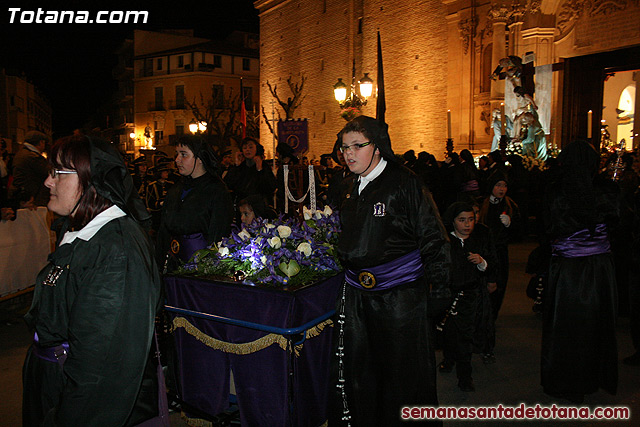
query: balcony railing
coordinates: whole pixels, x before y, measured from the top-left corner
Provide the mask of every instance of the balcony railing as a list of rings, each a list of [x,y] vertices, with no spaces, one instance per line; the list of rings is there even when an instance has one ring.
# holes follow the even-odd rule
[[[160,103],[158,102],[152,101],[148,103],[148,111],[165,111],[164,102]]]
[[[187,108],[184,100],[180,101],[171,100],[169,104],[171,110],[183,110]]]

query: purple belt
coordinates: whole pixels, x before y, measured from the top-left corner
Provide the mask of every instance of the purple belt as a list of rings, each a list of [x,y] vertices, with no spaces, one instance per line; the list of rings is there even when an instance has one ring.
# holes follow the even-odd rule
[[[461,192],[469,192],[479,190],[479,184],[477,180],[471,180],[461,184],[460,189]]]
[[[50,362],[58,363],[62,366],[66,360],[69,348],[69,342],[64,342],[58,346],[46,347],[39,345],[39,338],[36,331],[34,335],[33,351],[37,357]]]
[[[197,250],[206,248],[208,244],[202,233],[197,233],[195,234],[178,236],[173,238],[171,242],[170,249],[172,253],[184,262],[187,262]]]
[[[359,289],[372,290],[382,290],[391,288],[401,284],[414,281],[424,275],[422,260],[421,261],[420,251],[416,250],[389,262],[373,267],[356,271],[350,269],[346,269],[345,276],[345,281],[349,284]]]
[[[582,257],[601,254],[610,253],[610,244],[605,224],[598,224],[593,233],[587,229],[583,229],[567,237],[558,239],[552,243],[552,255],[567,258],[571,258]]]

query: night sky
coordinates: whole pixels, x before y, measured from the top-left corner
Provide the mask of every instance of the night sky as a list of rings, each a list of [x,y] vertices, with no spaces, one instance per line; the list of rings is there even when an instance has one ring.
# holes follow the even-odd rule
[[[10,0],[5,2],[0,13],[0,67],[25,73],[30,80],[46,94],[52,104],[54,137],[66,135],[76,128],[80,128],[97,113],[102,105],[109,101],[117,86],[111,75],[118,58],[113,53],[126,37],[132,37],[134,29],[156,30],[166,28],[193,28],[195,37],[222,38],[234,30],[258,32],[259,26],[258,11],[254,9],[252,0],[215,0],[203,1],[181,0],[172,5],[168,2],[152,1],[142,1],[122,3],[117,1],[98,1],[90,3],[86,1],[40,1]],[[42,8],[44,18],[47,11],[89,11],[93,18],[96,11],[145,10],[149,12],[148,24],[75,24],[19,23],[22,11],[36,11]],[[20,8],[12,24],[9,8]]]

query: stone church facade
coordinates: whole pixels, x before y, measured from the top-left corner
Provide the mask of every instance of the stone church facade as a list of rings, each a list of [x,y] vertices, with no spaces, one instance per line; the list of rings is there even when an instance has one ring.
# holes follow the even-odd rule
[[[533,58],[535,67],[548,66],[550,86],[535,97],[548,110],[546,127],[547,141],[561,146],[565,139],[586,136],[586,110],[593,109],[593,120],[598,124],[601,110],[594,100],[598,98],[598,72],[581,87],[575,87],[581,73],[577,66],[587,70],[593,56],[595,67],[632,67],[638,60],[634,50],[640,46],[640,0],[517,0],[508,2],[475,0],[257,0],[253,4],[260,11],[260,97],[267,117],[271,118],[271,95],[266,84],[277,85],[281,99],[289,96],[286,80],[290,75],[295,82],[305,76],[304,100],[295,113],[295,118],[306,118],[309,122],[309,155],[314,158],[331,151],[337,133],[346,122],[340,116],[341,109],[333,96],[333,86],[339,77],[349,85],[354,63],[356,80],[366,72],[375,82],[377,66],[377,31],[381,34],[387,111],[386,117],[395,151],[400,154],[407,150],[427,151],[443,159],[447,134],[447,110],[451,111],[451,129],[455,152],[467,147],[476,153],[489,151],[492,135],[490,120],[492,110],[499,107],[505,96],[505,81],[489,79],[500,58],[510,55]],[[261,138],[266,147],[270,147],[271,133],[264,122],[261,127]],[[375,116],[375,97],[363,109],[364,114]]]

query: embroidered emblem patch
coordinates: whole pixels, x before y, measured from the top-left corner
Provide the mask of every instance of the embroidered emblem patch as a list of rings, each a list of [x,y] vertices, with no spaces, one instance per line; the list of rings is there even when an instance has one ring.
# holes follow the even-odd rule
[[[373,288],[375,286],[376,282],[375,276],[370,272],[366,271],[363,271],[359,273],[358,278],[359,282],[364,288],[369,289]]]
[[[386,216],[386,207],[384,203],[380,202],[379,202],[374,205],[373,214],[376,217],[382,217]]]
[[[172,240],[170,247],[172,253],[176,255],[179,253],[180,249],[180,245],[178,241],[174,239],[175,240]]]
[[[53,287],[56,286],[57,281],[60,277],[64,271],[65,267],[54,265],[48,274],[43,282],[44,285]]]

